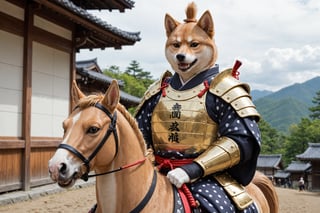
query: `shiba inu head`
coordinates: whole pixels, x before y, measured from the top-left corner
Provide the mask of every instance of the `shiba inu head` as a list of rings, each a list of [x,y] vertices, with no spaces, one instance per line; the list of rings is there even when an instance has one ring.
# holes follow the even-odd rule
[[[180,23],[167,14],[165,17],[165,26],[167,38],[165,50],[165,54],[168,61],[171,65],[174,71],[179,74],[183,81],[187,81],[197,74],[210,68],[215,64],[217,57],[217,48],[214,41],[214,25],[212,17],[209,11],[204,12],[198,22],[196,19],[196,6],[193,2],[188,5],[186,12],[187,17],[184,21],[184,23]]]

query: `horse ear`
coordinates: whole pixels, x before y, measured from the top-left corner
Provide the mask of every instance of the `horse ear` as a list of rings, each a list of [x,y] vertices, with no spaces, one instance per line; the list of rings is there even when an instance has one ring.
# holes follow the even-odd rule
[[[102,104],[111,111],[114,111],[118,104],[120,99],[119,87],[117,81],[113,79],[109,87],[106,92],[104,97],[102,101]]]
[[[210,38],[212,38],[213,37],[215,32],[214,31],[214,24],[213,19],[209,11],[206,11],[201,17],[197,23],[197,25],[207,33]]]
[[[174,19],[168,14],[166,14],[165,17],[165,24],[166,34],[168,38],[170,35],[174,30],[180,23]]]
[[[84,97],[86,96],[82,93],[82,92],[77,85],[76,81],[74,80],[72,84],[72,88],[71,93],[73,103],[75,104],[79,103],[77,102]]]

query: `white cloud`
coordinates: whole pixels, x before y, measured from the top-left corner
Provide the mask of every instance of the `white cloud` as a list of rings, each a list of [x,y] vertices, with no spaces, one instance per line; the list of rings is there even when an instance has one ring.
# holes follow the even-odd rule
[[[320,0],[243,0],[239,1],[235,0],[202,0],[195,1],[198,6],[198,18],[206,10],[210,10],[214,18],[216,31],[216,40],[219,53],[218,62],[222,70],[233,65],[236,58],[243,62],[240,79],[249,83],[253,89],[265,89],[276,90],[297,82],[301,82],[320,75],[320,21]],[[142,40],[133,46],[125,47],[121,50],[107,49],[103,51],[99,50],[90,51],[82,50],[77,56],[77,60],[88,59],[98,57],[98,63],[103,68],[113,65],[117,65],[124,70],[132,60],[137,60],[143,69],[150,71],[155,78],[159,77],[164,70],[171,69],[165,59],[164,52],[165,34],[163,25],[165,13],[168,13],[181,22],[185,16],[185,8],[191,0],[135,0],[135,8],[124,13],[106,11],[94,13],[110,24],[123,30],[135,32],[140,30]]]
[[[244,65],[240,76],[242,80],[252,82],[251,84],[254,89],[261,89],[276,90],[285,86],[288,86],[288,82],[293,83],[301,83],[312,78],[320,75],[320,46],[314,47],[306,45],[302,47],[297,49],[289,48],[279,49],[281,48],[271,48],[265,52],[265,57],[260,61],[251,61],[247,59],[241,60]]]
[[[315,47],[309,46],[311,45],[306,45],[299,49],[288,48],[282,49],[276,48],[272,48],[266,52],[266,63],[270,64],[272,69],[276,71],[285,71],[290,70],[290,72],[299,72],[304,71],[300,69],[302,69],[311,71],[319,68],[320,62],[320,46]]]

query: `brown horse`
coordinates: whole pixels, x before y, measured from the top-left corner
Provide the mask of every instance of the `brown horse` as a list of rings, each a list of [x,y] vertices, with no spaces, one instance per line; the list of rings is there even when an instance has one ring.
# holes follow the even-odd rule
[[[69,116],[63,123],[64,133],[63,141],[59,146],[55,154],[49,162],[49,171],[51,178],[55,181],[62,187],[71,187],[77,179],[81,178],[85,180],[91,176],[96,176],[96,186],[97,212],[154,212],[156,209],[162,212],[173,212],[174,208],[174,188],[167,178],[155,170],[151,160],[147,156],[147,152],[144,140],[134,119],[119,102],[119,88],[117,82],[113,81],[110,86],[105,95],[95,95],[85,96],[74,83],[73,88],[73,94],[74,100],[78,102],[77,106]],[[253,182],[246,187],[247,191],[251,196],[261,212],[266,213],[270,212],[274,213],[278,213],[278,199],[270,179],[258,172]],[[94,174],[87,174],[94,170]]]

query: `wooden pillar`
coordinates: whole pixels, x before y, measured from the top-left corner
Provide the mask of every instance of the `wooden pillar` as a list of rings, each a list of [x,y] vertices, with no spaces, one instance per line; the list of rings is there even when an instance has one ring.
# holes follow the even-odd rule
[[[30,166],[31,144],[31,108],[32,86],[32,39],[33,16],[33,12],[32,3],[30,0],[27,0],[25,4],[24,27],[24,41],[23,64],[23,105],[22,128],[22,137],[25,142],[23,153],[23,164],[22,169],[23,167],[22,176],[22,189],[26,191],[30,189],[30,185],[31,180],[30,175]]]
[[[75,34],[76,36],[76,31],[75,27],[73,27],[72,32],[72,46],[70,56],[70,72],[69,95],[70,93],[69,100],[69,113],[71,113],[75,106],[75,104],[72,99],[72,93],[71,91],[73,83],[73,80],[76,80],[76,47],[75,43],[76,41]]]

